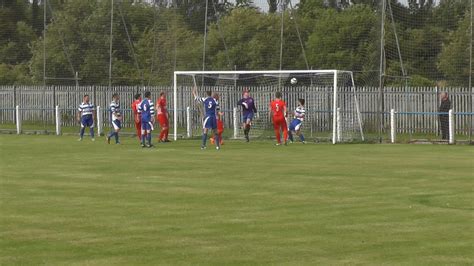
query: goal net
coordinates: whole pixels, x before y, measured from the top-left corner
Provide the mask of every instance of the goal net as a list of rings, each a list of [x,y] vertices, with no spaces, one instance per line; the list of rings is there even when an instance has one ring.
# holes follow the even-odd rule
[[[270,139],[275,137],[269,109],[269,105],[276,92],[282,92],[283,100],[287,103],[289,116],[288,125],[293,118],[293,113],[298,104],[298,99],[305,99],[306,118],[301,129],[307,139],[316,141],[345,142],[364,141],[362,122],[357,97],[357,91],[353,77],[353,73],[349,71],[327,70],[283,70],[281,71],[175,71],[174,76],[174,109],[179,111],[174,113],[174,135],[176,141],[178,134],[178,124],[185,124],[184,136],[191,138],[202,134],[203,107],[197,103],[192,95],[192,91],[195,87],[201,97],[205,97],[208,90],[218,93],[224,128],[224,138],[240,139],[244,136],[242,125],[242,108],[236,104],[242,97],[244,91],[249,91],[251,96],[255,101],[258,112],[253,120],[250,135],[250,139]],[[180,110],[185,110],[185,117],[177,117]],[[184,119],[184,123],[178,123]]]

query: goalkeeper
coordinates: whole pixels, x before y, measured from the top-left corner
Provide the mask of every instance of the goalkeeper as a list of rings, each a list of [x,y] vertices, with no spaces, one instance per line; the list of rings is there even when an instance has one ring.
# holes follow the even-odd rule
[[[237,105],[242,106],[243,116],[242,118],[243,122],[242,127],[244,131],[246,142],[249,142],[249,134],[251,127],[252,121],[257,111],[254,99],[251,97],[248,89],[246,89],[243,94],[243,98],[242,99],[238,101]]]

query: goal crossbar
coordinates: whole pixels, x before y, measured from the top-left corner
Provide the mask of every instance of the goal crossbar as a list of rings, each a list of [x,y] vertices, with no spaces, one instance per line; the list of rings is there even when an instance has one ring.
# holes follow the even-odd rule
[[[334,73],[332,74],[339,73],[345,73],[352,74],[352,71],[342,70],[261,70],[257,71],[175,71],[174,74],[177,75],[186,75],[209,74],[295,74],[318,73],[327,74]]]

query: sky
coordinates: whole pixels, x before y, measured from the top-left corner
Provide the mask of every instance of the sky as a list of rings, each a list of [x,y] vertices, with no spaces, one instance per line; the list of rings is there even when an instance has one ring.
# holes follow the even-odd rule
[[[268,7],[267,0],[254,0],[255,5],[259,7],[263,11],[267,11],[268,9]],[[294,6],[298,4],[299,2],[299,0],[291,0],[292,5]],[[399,0],[399,2],[405,5],[408,5],[408,0]],[[441,0],[439,0],[434,0],[437,5],[440,1]]]
[[[268,4],[267,0],[253,0],[254,4],[264,12],[268,11]],[[292,5],[295,6],[301,1],[299,0],[291,0]],[[401,3],[405,5],[408,5],[408,0],[397,0]],[[434,0],[436,4],[438,4],[440,0]]]

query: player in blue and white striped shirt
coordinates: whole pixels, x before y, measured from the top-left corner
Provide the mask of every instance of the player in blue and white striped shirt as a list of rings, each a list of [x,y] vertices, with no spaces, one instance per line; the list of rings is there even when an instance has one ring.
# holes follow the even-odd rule
[[[303,144],[305,143],[305,139],[303,134],[301,131],[302,122],[304,121],[305,115],[305,111],[304,107],[305,101],[304,99],[300,99],[298,100],[299,104],[294,113],[294,118],[291,123],[289,127],[289,138],[292,143],[294,141],[293,137],[293,133],[294,133],[299,136],[300,139]]]
[[[83,139],[84,132],[86,127],[90,127],[90,134],[93,142],[94,140],[95,142],[94,133],[94,125],[95,109],[94,104],[90,103],[90,99],[89,95],[84,95],[83,100],[83,101],[79,106],[78,108],[77,119],[81,124],[80,135],[79,141],[82,141]]]
[[[115,92],[112,97],[112,101],[110,104],[109,109],[110,115],[110,119],[112,127],[111,131],[107,137],[107,141],[109,145],[110,143],[111,137],[114,136],[115,138],[115,142],[116,144],[120,144],[119,139],[119,131],[120,131],[122,127],[121,122],[122,118],[121,113],[119,101],[119,95]]]

